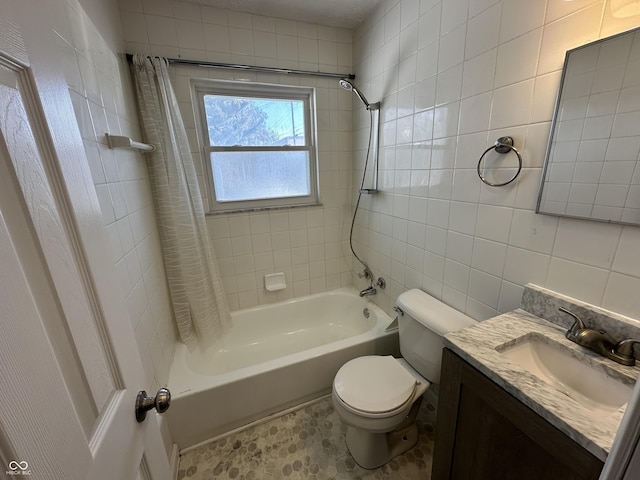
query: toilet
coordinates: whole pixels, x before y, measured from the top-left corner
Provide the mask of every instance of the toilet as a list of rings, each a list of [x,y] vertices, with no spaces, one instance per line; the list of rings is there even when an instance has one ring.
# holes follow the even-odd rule
[[[396,304],[400,311],[398,320],[401,358],[374,355],[359,357],[349,361],[341,367],[334,378],[332,396],[334,407],[342,422],[347,425],[346,441],[350,454],[360,466],[367,469],[377,468],[413,447],[418,442],[418,433],[415,421],[423,395],[431,384],[439,384],[443,344],[442,338],[445,334],[473,325],[476,321],[418,289],[413,289],[399,295]]]

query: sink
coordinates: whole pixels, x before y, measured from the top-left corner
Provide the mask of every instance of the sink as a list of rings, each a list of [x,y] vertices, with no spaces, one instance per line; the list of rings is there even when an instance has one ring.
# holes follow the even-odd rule
[[[539,334],[535,334],[523,337],[513,345],[495,348],[511,361],[568,396],[595,413],[608,413],[616,411],[626,404],[631,396],[632,388],[609,376],[605,372],[588,365],[586,355],[582,361],[568,351],[561,345]]]

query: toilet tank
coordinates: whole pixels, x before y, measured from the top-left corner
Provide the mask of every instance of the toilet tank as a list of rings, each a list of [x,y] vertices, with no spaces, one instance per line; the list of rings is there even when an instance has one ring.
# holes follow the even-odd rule
[[[475,320],[445,304],[419,289],[412,289],[399,295],[396,304],[404,314],[398,316],[399,328],[400,350],[403,357],[414,369],[432,383],[440,384],[440,372],[442,360],[443,338],[447,333],[462,329],[475,324]]]

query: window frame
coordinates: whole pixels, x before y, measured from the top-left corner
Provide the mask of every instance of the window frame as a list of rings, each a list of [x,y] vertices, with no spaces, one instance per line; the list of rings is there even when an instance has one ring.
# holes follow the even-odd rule
[[[319,183],[315,87],[307,87],[240,81],[201,79],[191,79],[192,101],[196,123],[197,137],[203,164],[208,200],[208,209],[210,214],[304,206],[319,205]],[[204,102],[205,95],[217,95],[284,100],[290,99],[304,102],[305,146],[211,146]],[[310,194],[305,196],[229,201],[220,202],[216,200],[215,187],[211,162],[211,152],[253,152],[266,151],[270,152],[301,151],[308,151],[308,165]]]

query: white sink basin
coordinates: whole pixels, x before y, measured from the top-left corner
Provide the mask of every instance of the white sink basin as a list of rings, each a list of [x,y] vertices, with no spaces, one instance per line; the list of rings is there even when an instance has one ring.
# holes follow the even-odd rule
[[[632,388],[609,376],[605,373],[581,361],[565,350],[561,346],[541,336],[533,335],[523,339],[514,345],[498,350],[510,360],[594,412],[606,413],[618,410],[627,403],[631,395]]]

